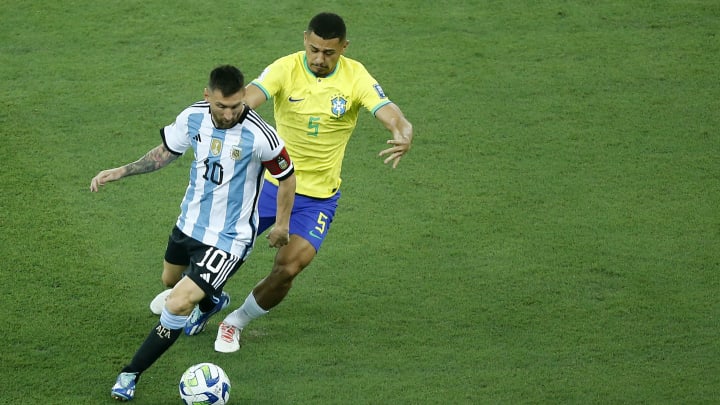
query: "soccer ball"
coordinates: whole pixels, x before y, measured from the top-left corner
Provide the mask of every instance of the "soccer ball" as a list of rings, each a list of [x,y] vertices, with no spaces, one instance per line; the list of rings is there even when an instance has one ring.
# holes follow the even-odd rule
[[[228,403],[231,384],[226,374],[223,369],[216,365],[211,363],[201,363],[192,366],[187,369],[180,380],[179,387],[180,396],[185,405],[224,405]]]

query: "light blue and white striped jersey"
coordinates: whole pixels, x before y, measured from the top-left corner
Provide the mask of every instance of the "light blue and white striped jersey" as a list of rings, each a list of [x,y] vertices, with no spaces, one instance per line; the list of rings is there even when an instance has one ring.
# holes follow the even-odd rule
[[[251,252],[257,232],[258,217],[257,204],[263,181],[263,176],[266,166],[275,178],[281,179],[293,172],[294,168],[284,149],[284,143],[275,130],[254,111],[246,107],[238,124],[229,129],[218,129],[213,125],[208,102],[196,102],[178,115],[174,123],[160,130],[165,146],[172,152],[179,155],[192,148],[194,152],[194,160],[190,169],[190,180],[183,200],[177,226],[185,234],[207,245],[216,247],[244,259]]]

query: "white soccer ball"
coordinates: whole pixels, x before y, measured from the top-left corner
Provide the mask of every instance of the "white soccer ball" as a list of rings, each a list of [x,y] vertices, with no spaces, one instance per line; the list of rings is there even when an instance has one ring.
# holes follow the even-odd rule
[[[211,363],[201,363],[192,366],[187,369],[180,380],[179,387],[180,397],[186,405],[200,404],[207,405],[224,405],[228,403],[231,384],[226,374],[223,369],[216,365]]]

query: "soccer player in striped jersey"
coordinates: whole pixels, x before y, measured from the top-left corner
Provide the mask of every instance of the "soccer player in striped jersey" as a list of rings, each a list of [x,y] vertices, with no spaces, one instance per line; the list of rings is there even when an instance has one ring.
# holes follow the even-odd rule
[[[240,348],[240,332],[250,321],[264,315],[283,300],[288,293],[295,278],[314,258],[330,228],[340,196],[342,162],[347,144],[356,126],[360,110],[365,108],[390,131],[389,147],[379,152],[394,169],[410,148],[413,136],[412,126],[397,106],[391,102],[377,82],[360,62],[344,56],[348,43],[345,24],[341,17],[332,13],[320,13],[312,18],[304,35],[304,50],[278,59],[267,67],[258,78],[247,85],[245,102],[253,109],[272,98],[277,129],[294,161],[297,178],[297,193],[290,223],[290,242],[277,251],[273,268],[269,275],[259,282],[240,307],[228,315],[220,325],[214,349],[221,352],[234,352]],[[274,204],[278,191],[276,179],[266,175],[266,182],[260,202],[261,231],[277,219]]]
[[[134,397],[136,384],[141,374],[153,364],[179,337],[195,307],[199,307],[200,323],[204,326],[210,316],[228,305],[230,299],[222,290],[227,281],[245,261],[253,248],[259,227],[257,206],[265,174],[279,182],[276,207],[277,221],[268,236],[270,246],[279,248],[289,243],[289,220],[295,194],[294,166],[285,148],[285,144],[273,128],[243,102],[245,92],[243,75],[235,66],[224,65],[212,70],[203,100],[192,105],[181,112],[173,123],[161,129],[162,143],[135,162],[119,167],[102,171],[91,180],[90,190],[96,192],[103,184],[133,175],[147,173],[162,168],[189,150],[193,152],[189,183],[180,207],[181,211],[167,245],[163,278],[170,285],[174,285],[165,303],[160,318],[127,366],[123,368],[111,390],[111,397],[126,401]]]

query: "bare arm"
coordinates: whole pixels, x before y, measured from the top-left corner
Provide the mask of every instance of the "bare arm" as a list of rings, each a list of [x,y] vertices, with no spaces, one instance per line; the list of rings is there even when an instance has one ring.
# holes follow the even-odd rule
[[[386,128],[392,133],[392,138],[386,142],[392,146],[379,152],[379,156],[387,156],[384,161],[385,164],[393,162],[392,167],[397,168],[401,158],[410,150],[413,137],[413,128],[411,123],[407,120],[398,106],[393,103],[390,103],[380,108],[375,114],[376,118],[381,121]]]
[[[248,84],[245,89],[245,95],[243,98],[244,103],[251,108],[255,109],[264,103],[267,99],[264,92],[257,86],[252,84]]]
[[[90,191],[97,192],[101,186],[109,182],[118,180],[124,177],[151,172],[160,169],[178,158],[179,156],[169,151],[164,144],[160,144],[146,153],[143,157],[134,162],[116,168],[104,170],[100,172],[91,180]]]
[[[279,186],[277,196],[277,211],[275,224],[268,234],[267,238],[269,239],[270,246],[279,248],[285,245],[289,242],[289,225],[291,212],[294,202],[296,183],[295,173],[293,173],[287,178],[279,182]]]

